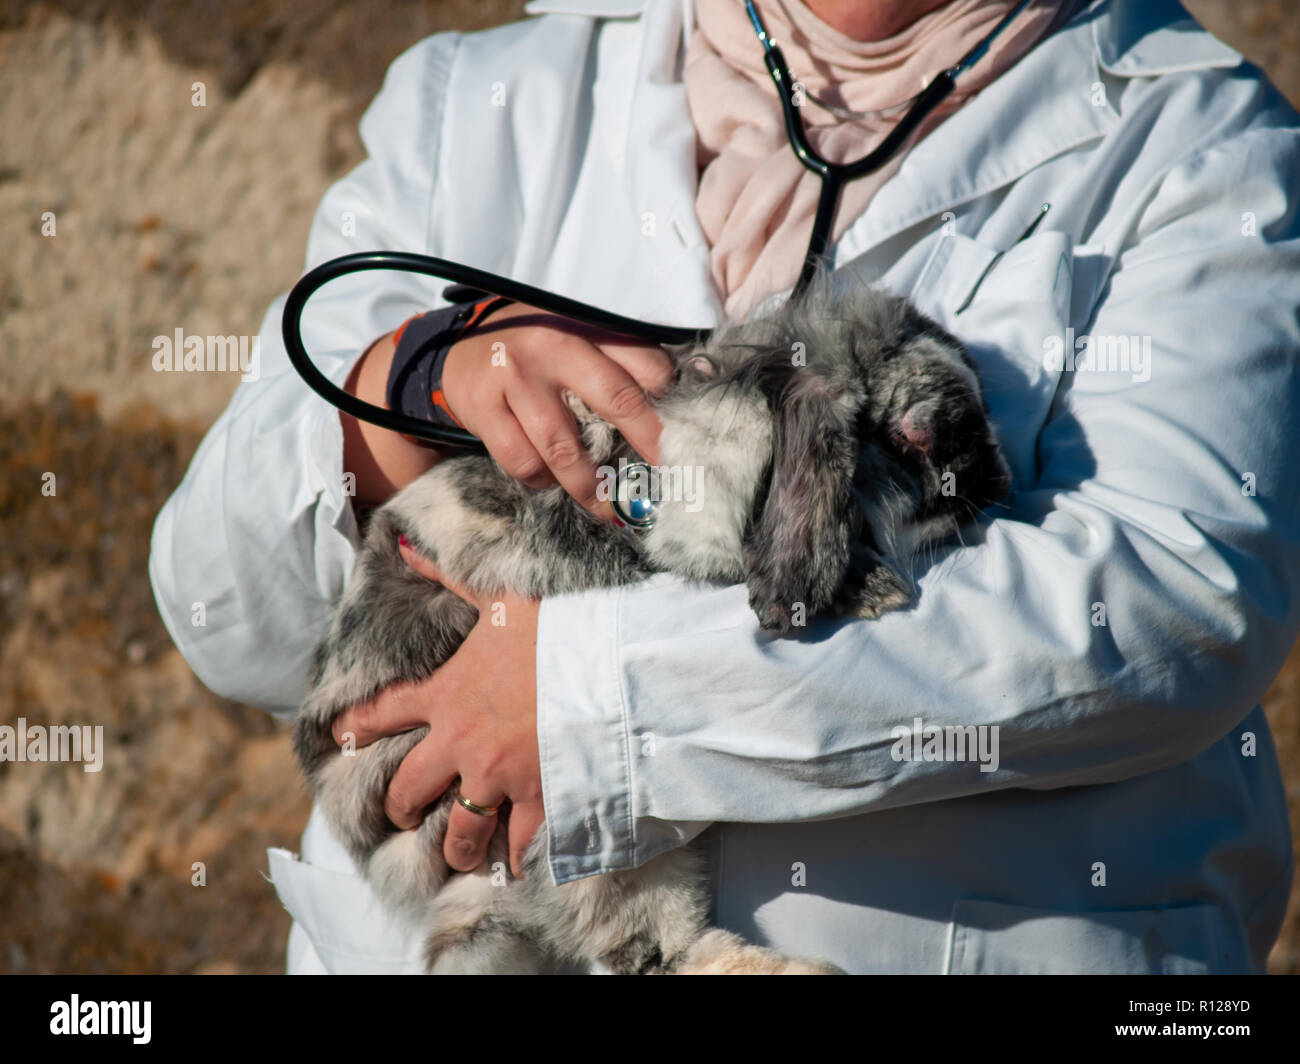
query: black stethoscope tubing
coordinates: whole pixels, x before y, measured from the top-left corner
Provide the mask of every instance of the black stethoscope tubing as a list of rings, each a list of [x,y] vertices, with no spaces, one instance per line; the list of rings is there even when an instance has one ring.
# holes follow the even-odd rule
[[[346,275],[373,270],[392,270],[427,275],[520,303],[620,335],[666,346],[683,345],[706,340],[711,330],[676,327],[629,318],[477,268],[428,255],[390,250],[352,253],[329,260],[305,274],[288,294],[282,317],[282,336],[290,362],[306,383],[326,401],[355,418],[443,447],[484,452],[482,440],[465,430],[448,428],[363,401],[331,382],[311,361],[301,338],[301,316],[310,297],[326,283]],[[780,97],[788,140],[802,164],[821,178],[818,203],[801,273],[792,294],[797,295],[807,287],[823,259],[843,184],[879,169],[895,155],[923,120],[953,91],[957,77],[981,58],[994,40],[1032,0],[1019,2],[964,58],[935,77],[912,102],[908,110],[876,148],[856,162],[834,164],[819,155],[809,142],[796,98],[795,85],[782,51],[769,36],[752,0],[746,0],[746,9],[764,50],[764,61]]]
[[[331,259],[305,274],[288,294],[282,317],[282,335],[289,360],[305,382],[325,400],[353,417],[442,446],[483,451],[479,438],[463,430],[444,427],[363,401],[330,381],[312,362],[301,339],[301,317],[308,300],[322,286],[342,276],[370,270],[394,270],[425,275],[465,285],[476,291],[499,296],[611,332],[669,346],[689,344],[706,335],[708,331],[646,322],[633,319],[470,266],[427,255],[393,251],[369,251],[350,254]]]

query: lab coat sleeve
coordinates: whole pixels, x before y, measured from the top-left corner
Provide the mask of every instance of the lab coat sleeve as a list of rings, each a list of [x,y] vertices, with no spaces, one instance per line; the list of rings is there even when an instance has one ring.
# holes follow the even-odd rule
[[[160,512],[153,531],[149,569],[159,611],[178,648],[200,679],[216,693],[290,716],[306,692],[312,653],[350,572],[358,540],[342,464],[342,431],[338,412],[309,390],[289,364],[281,338],[282,296],[268,310],[258,338],[259,371],[240,383],[230,403],[202,441],[181,483]],[[386,248],[427,252],[431,196],[438,160],[444,92],[457,43],[456,35],[442,34],[424,40],[396,59],[360,127],[369,158],[327,192],[311,224],[306,261],[308,268],[347,252]],[[341,386],[363,350],[415,311],[442,304],[439,284],[413,275],[367,273],[332,282],[310,300],[303,318],[303,341],[324,374]]]
[[[1298,634],[1300,462],[1296,462],[1300,284],[1300,139],[1292,129],[1247,131],[1170,169],[1142,206],[1090,323],[1093,336],[1151,337],[1150,374],[1066,371],[1038,441],[1039,477],[969,545],[953,547],[920,575],[917,607],[871,620],[814,623],[802,638],[772,639],[758,633],[743,587],[705,587],[662,574],[639,586],[549,599],[542,608],[538,654],[539,726],[552,871],[558,881],[635,865],[694,836],[710,821],[779,822],[838,817],[1003,788],[1055,788],[1120,780],[1182,762],[1223,738],[1258,702]],[[916,718],[924,725],[996,727],[998,768],[983,772],[977,762],[904,760]]]

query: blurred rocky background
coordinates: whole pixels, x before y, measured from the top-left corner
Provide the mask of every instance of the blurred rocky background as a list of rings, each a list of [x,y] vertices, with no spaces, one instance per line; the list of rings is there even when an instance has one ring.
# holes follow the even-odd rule
[[[295,848],[309,808],[283,729],[259,711],[217,698],[200,685],[172,646],[154,608],[145,566],[153,518],[181,476],[204,430],[224,408],[237,376],[152,373],[152,338],[162,333],[255,335],[267,306],[300,272],[310,217],[325,189],[363,157],[356,123],[395,55],[433,31],[482,28],[521,15],[523,0],[138,0],[0,0],[0,586],[0,723],[103,725],[106,751],[102,772],[85,774],[78,765],[0,765],[0,972],[272,972],[282,970],[288,919],[263,875],[267,845]],[[1300,102],[1300,2],[1186,0],[1204,24],[1265,69],[1294,102]],[[1294,824],[1300,824],[1300,658],[1295,655],[1266,700],[1287,775]],[[1300,908],[1295,897],[1271,964],[1275,972],[1300,972]],[[58,472],[54,497],[39,491],[46,471]],[[56,237],[41,235],[43,213],[53,211]],[[194,82],[204,83],[207,106],[193,106]],[[197,862],[207,885],[195,886]]]

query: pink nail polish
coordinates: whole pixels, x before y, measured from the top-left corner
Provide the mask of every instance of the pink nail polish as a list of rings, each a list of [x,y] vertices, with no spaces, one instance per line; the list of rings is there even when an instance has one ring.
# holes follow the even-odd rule
[[[398,540],[399,546],[411,548],[411,544],[407,536],[403,533],[400,533]]]

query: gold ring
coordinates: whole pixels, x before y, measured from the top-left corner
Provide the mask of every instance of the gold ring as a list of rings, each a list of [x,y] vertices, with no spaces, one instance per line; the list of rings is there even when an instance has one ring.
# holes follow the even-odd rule
[[[470,812],[483,817],[490,817],[495,816],[498,812],[499,806],[480,806],[470,801],[460,793],[459,781],[456,786],[455,796],[458,803]]]

